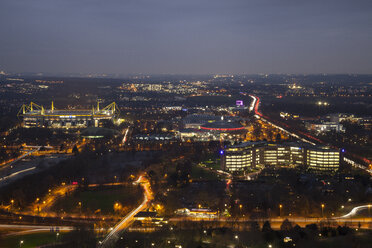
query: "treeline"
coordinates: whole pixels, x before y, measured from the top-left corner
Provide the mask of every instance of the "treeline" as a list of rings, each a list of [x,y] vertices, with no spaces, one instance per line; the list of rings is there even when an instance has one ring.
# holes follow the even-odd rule
[[[16,142],[29,144],[34,145],[54,145],[59,144],[63,141],[69,141],[76,135],[71,133],[67,133],[63,130],[54,130],[46,128],[37,128],[39,127],[31,128],[25,128],[19,127],[11,131],[6,138],[6,142],[13,144]]]
[[[317,224],[310,224],[303,228],[285,219],[280,226],[280,230],[274,230],[271,226],[270,222],[264,222],[261,228],[258,222],[251,222],[247,223],[237,222],[232,222],[230,228],[226,222],[205,222],[185,221],[179,222],[171,226],[166,226],[162,229],[155,232],[146,234],[133,232],[127,233],[126,238],[119,241],[115,247],[148,247],[152,244],[157,247],[174,247],[176,244],[183,247],[210,248],[231,247],[237,248],[248,247],[254,248],[265,247],[278,247],[282,248],[293,247],[336,247],[340,248],[353,247],[370,247],[368,245],[371,240],[370,231],[357,231],[346,226],[331,227],[323,223]]]
[[[9,205],[10,201],[14,199],[13,208],[23,208],[27,206],[37,198],[43,197],[47,193],[50,188],[60,185],[63,183],[69,184],[76,181],[81,188],[91,183],[99,183],[112,182],[114,179],[113,173],[115,172],[116,180],[121,181],[125,181],[130,175],[132,173],[139,169],[139,168],[125,166],[121,168],[113,170],[106,155],[101,156],[92,151],[83,151],[83,152],[70,159],[62,161],[58,164],[42,171],[36,174],[29,175],[8,185],[0,188],[0,204]]]

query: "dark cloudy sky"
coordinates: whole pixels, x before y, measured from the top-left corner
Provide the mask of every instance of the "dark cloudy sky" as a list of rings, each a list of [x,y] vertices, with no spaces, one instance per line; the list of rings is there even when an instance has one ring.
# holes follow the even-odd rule
[[[273,73],[372,73],[372,0],[125,0],[0,0],[0,69],[16,72],[38,72],[61,73],[77,72],[116,73]]]

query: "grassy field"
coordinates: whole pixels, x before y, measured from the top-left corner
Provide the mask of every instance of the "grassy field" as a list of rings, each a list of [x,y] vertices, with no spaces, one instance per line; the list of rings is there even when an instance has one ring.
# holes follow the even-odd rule
[[[220,170],[221,168],[220,159],[216,159],[218,160],[207,160],[201,163],[201,165],[206,166],[204,167],[210,168],[214,170]]]
[[[31,248],[56,242],[61,239],[64,234],[62,233],[59,234],[58,239],[56,233],[52,233],[48,232],[49,233],[36,233],[24,235],[16,236],[9,236],[1,238],[0,239],[0,248],[15,248],[19,247],[26,248]],[[23,244],[21,244],[21,241],[23,241]]]
[[[199,167],[201,166],[194,166],[192,167],[191,174],[191,178],[193,179],[210,180],[216,180],[218,179],[218,175],[214,172],[205,168]]]
[[[63,211],[67,213],[80,213],[91,214],[95,213],[110,214],[115,214],[115,209],[121,213],[129,211],[141,201],[143,196],[142,191],[138,186],[120,186],[118,187],[99,187],[91,189],[79,189],[72,194],[57,201],[52,208],[53,211],[58,212]],[[117,208],[114,209],[116,203]]]

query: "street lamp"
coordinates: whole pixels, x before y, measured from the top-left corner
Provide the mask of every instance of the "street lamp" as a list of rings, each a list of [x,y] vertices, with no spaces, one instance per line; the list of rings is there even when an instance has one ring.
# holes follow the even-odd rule
[[[282,209],[283,205],[281,204],[279,204],[280,216],[281,218],[282,214]]]
[[[324,218],[324,210],[325,204],[321,204],[322,218]]]
[[[20,248],[24,242],[22,239],[20,242]]]

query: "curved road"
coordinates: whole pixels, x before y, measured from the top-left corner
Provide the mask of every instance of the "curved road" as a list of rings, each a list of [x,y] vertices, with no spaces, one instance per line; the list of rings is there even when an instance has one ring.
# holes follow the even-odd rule
[[[338,219],[349,218],[355,216],[358,212],[363,210],[368,209],[370,210],[372,206],[372,204],[367,204],[369,205],[364,205],[356,207],[355,207],[347,214],[340,217],[337,217],[333,219]]]
[[[125,230],[132,222],[134,218],[135,215],[141,211],[145,210],[148,206],[149,201],[153,199],[152,193],[150,188],[150,184],[147,179],[143,176],[140,176],[136,182],[134,183],[141,184],[144,190],[144,199],[140,205],[135,209],[133,210],[120,221],[112,230],[106,237],[104,240],[99,242],[101,248],[102,247],[110,247],[119,239],[119,235],[121,231]]]

